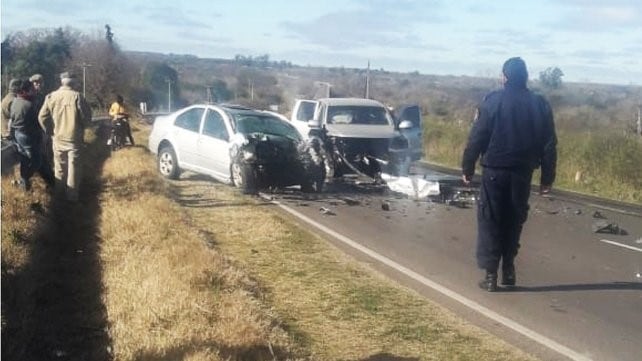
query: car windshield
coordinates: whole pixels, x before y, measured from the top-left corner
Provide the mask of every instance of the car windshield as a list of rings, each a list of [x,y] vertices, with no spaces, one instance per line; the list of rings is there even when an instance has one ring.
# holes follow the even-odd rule
[[[328,115],[327,119],[329,124],[350,124],[373,125],[388,125],[392,123],[388,113],[383,107],[369,106],[330,106],[328,109]]]
[[[297,141],[301,141],[301,136],[294,127],[278,118],[268,115],[246,114],[234,114],[233,117],[235,121],[237,131],[243,134],[259,133],[283,136]]]

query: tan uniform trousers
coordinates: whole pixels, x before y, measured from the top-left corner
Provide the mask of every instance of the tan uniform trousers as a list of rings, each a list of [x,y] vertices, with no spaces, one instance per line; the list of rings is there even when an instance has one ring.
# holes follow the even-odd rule
[[[67,142],[53,141],[54,169],[56,184],[55,188],[56,194],[60,196],[64,195],[66,199],[73,202],[78,201],[79,188],[81,177],[81,170],[80,157],[81,145]]]

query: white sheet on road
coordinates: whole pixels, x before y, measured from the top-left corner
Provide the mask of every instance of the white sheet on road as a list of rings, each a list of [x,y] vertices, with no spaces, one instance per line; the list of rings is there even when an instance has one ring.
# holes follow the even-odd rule
[[[397,177],[384,173],[383,172],[382,177],[391,191],[405,194],[414,199],[424,199],[429,196],[440,195],[440,189],[439,182],[435,181],[428,181],[424,179],[422,175]]]

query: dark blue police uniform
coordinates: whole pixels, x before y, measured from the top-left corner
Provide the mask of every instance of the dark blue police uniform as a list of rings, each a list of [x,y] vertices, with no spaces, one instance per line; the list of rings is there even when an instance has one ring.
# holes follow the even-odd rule
[[[474,173],[476,160],[481,156],[482,178],[478,208],[478,234],[476,255],[478,266],[487,272],[485,287],[490,291],[496,290],[497,272],[501,260],[504,273],[502,283],[508,285],[514,285],[515,278],[513,261],[519,249],[519,240],[523,224],[527,219],[531,180],[534,169],[541,166],[541,176],[540,185],[551,186],[555,178],[556,156],[556,137],[552,112],[549,104],[542,96],[532,92],[526,87],[527,75],[525,63],[519,58],[511,58],[504,65],[505,84],[503,89],[488,94],[478,108],[476,117],[463,155],[462,166],[463,175],[470,179]]]

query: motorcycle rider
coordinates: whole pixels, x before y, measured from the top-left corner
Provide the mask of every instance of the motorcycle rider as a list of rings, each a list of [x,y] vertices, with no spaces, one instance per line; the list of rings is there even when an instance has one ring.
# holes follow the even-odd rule
[[[114,103],[110,107],[109,114],[112,118],[112,127],[118,121],[122,121],[123,126],[125,130],[127,137],[129,140],[131,145],[135,145],[134,139],[132,135],[131,130],[129,123],[129,115],[125,107],[123,97],[120,95],[116,95],[116,99]]]

